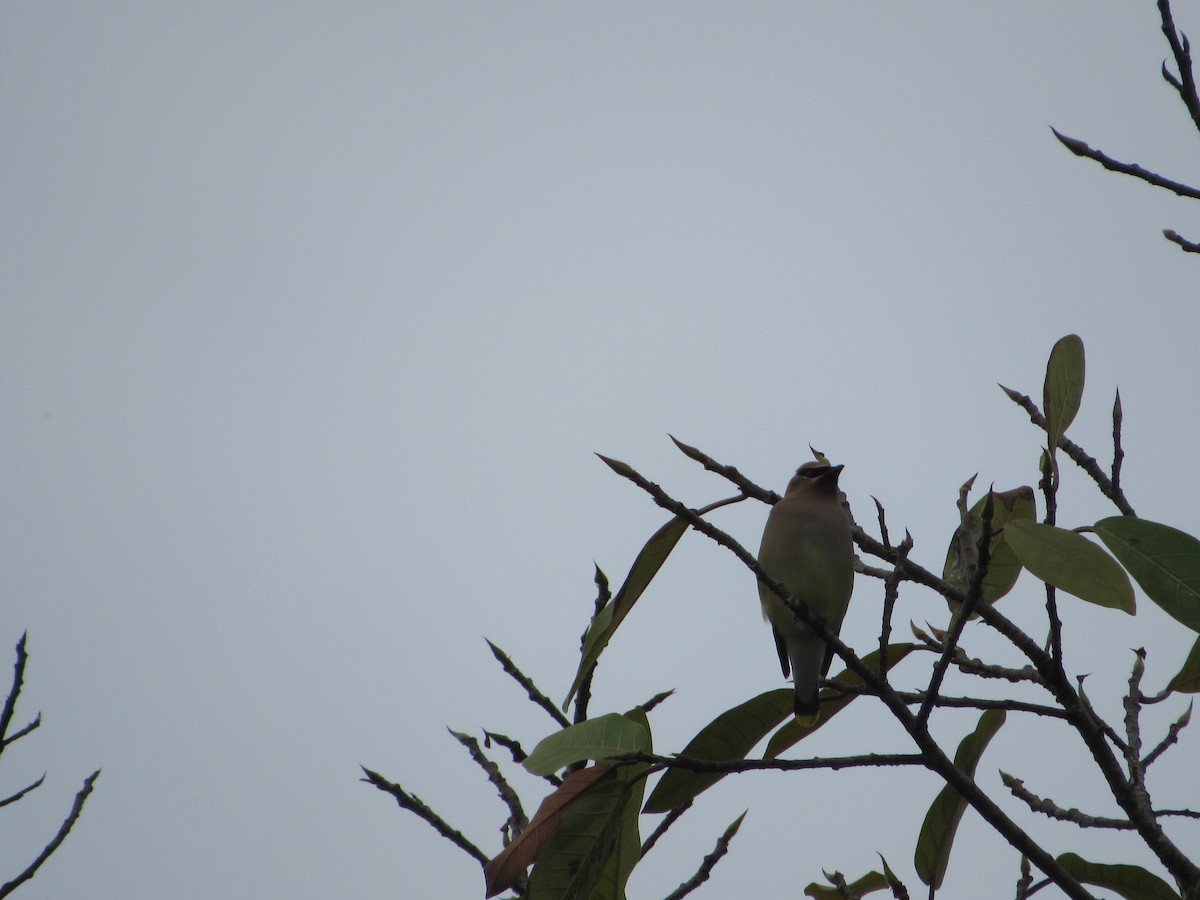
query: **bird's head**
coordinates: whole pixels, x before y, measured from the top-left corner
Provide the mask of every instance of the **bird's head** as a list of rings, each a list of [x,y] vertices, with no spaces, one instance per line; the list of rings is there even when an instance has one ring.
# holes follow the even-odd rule
[[[799,467],[789,483],[785,495],[791,495],[798,492],[819,493],[836,495],[838,488],[838,478],[844,465],[831,466],[827,460],[807,462]]]

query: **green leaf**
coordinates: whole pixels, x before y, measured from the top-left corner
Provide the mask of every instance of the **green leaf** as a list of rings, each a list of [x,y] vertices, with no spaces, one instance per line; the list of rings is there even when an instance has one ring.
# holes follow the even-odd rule
[[[990,492],[993,500],[993,508],[989,546],[990,562],[982,584],[982,601],[991,605],[1012,590],[1021,572],[1021,562],[1006,540],[1005,526],[1014,521],[1033,521],[1036,516],[1036,504],[1034,490],[1027,485],[1003,492]],[[960,524],[950,541],[942,577],[964,593],[970,588],[973,560],[963,560],[960,554],[962,525]],[[974,551],[982,533],[982,518],[988,495],[984,495],[970,510],[971,529],[966,544]]]
[[[582,684],[588,672],[595,664],[616,630],[662,566],[688,527],[688,522],[673,517],[648,540],[634,561],[624,583],[614,598],[593,621],[585,637],[578,670],[563,706],[567,708]]]
[[[688,758],[709,761],[733,761],[745,759],[749,753],[770,731],[793,715],[794,691],[786,688],[766,692],[724,712],[706,726],[689,742],[680,755]],[[643,811],[649,813],[665,812],[683,805],[725,777],[724,773],[702,773],[674,767],[666,771],[651,794]],[[818,728],[858,695],[841,695],[830,688],[822,691],[821,718],[815,726],[793,733],[787,725],[772,738],[766,756],[771,758]],[[889,669],[905,657],[914,648],[911,642],[889,645]],[[846,669],[835,679],[850,684],[862,684],[862,679]],[[873,668],[877,666],[878,650],[864,657],[863,662]]]
[[[872,871],[853,882],[846,884],[852,895],[860,896],[890,887],[884,874],[877,871]],[[818,900],[842,898],[846,895],[833,886],[820,885],[814,882],[805,887],[805,895]],[[832,881],[830,873],[823,873]]]
[[[1105,607],[1119,609],[1132,615],[1136,612],[1133,588],[1125,572],[1109,554],[1076,532],[1041,523],[1018,521],[1006,525],[1006,539],[1023,566],[1039,579],[1081,599]]]
[[[968,802],[948,783],[939,793],[926,815],[918,840],[914,861],[917,873],[923,883],[936,889],[940,888],[946,871],[956,831]],[[955,756],[955,766],[973,779],[978,761],[988,743],[1005,721],[1005,711],[993,709],[983,713],[975,730],[961,741]]]
[[[1059,439],[1074,419],[1080,407],[1085,379],[1085,358],[1083,341],[1076,335],[1072,334],[1059,339],[1052,349],[1047,366],[1043,396],[1043,408],[1047,421],[1048,447],[1053,457]]]
[[[1099,864],[1086,861],[1074,853],[1064,853],[1055,860],[1078,881],[1114,891],[1126,900],[1179,900],[1180,896],[1163,880],[1139,866]]]
[[[1200,541],[1190,535],[1168,526],[1132,517],[1117,516],[1101,520],[1093,526],[1096,533],[1150,599],[1178,621],[1196,631],[1200,631]]]
[[[794,693],[791,688],[766,692],[722,713],[698,733],[680,753],[684,757],[709,761],[730,761],[743,759],[759,741],[793,711]],[[665,772],[648,799],[643,811],[649,813],[665,812],[687,803],[725,776],[721,773],[699,773],[680,768],[671,768]]]
[[[885,858],[880,854],[876,854],[880,857],[887,886],[893,891],[893,895],[897,897],[908,896],[907,888],[891,869]]]
[[[528,899],[533,900],[588,900],[601,881],[620,838],[621,823],[630,798],[629,784],[615,778],[592,789],[571,804],[563,822],[541,851],[530,877]]]
[[[844,694],[832,688],[824,688],[820,693],[820,717],[816,723],[808,726],[803,725],[795,718],[790,719],[769,740],[763,757],[767,759],[775,758],[795,744],[819,729],[856,698],[858,694]],[[888,646],[888,670],[904,659],[915,646],[911,643],[897,643]],[[860,685],[864,683],[860,676],[847,668],[831,679],[851,685]],[[877,672],[879,654],[877,650],[861,658],[864,664]]]
[[[1172,679],[1168,685],[1168,690],[1183,693],[1200,693],[1200,638],[1198,638],[1191,650],[1182,668]]]
[[[618,754],[644,750],[649,741],[649,731],[640,724],[621,714],[611,713],[570,726],[542,739],[522,765],[533,774],[547,775],[575,762],[605,759]]]
[[[641,845],[639,826],[639,812],[645,788],[646,780],[643,774],[649,766],[643,763],[618,767],[617,778],[628,787],[628,795],[624,802],[624,808],[617,826],[618,831],[613,850],[597,885],[591,894],[591,900],[624,900],[626,884],[640,857]],[[646,713],[640,707],[626,713],[626,717],[640,725],[650,734],[650,727]],[[648,752],[652,749],[649,741],[644,749]]]

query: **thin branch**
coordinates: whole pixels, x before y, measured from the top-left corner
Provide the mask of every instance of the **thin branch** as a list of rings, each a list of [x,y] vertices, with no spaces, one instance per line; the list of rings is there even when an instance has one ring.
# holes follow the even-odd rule
[[[1164,237],[1180,246],[1184,251],[1194,253],[1200,253],[1200,243],[1187,240],[1172,229],[1164,229],[1163,232]]]
[[[1150,799],[1145,786],[1145,772],[1141,755],[1142,741],[1140,731],[1140,685],[1144,672],[1144,662],[1146,654],[1144,648],[1139,648],[1135,653],[1127,695],[1122,699],[1125,712],[1125,726],[1128,745],[1125,753],[1128,771],[1128,781],[1139,803],[1147,810],[1151,809]]]
[[[1200,811],[1184,809],[1178,810],[1156,810],[1155,815],[1161,817],[1166,817],[1170,816],[1191,818],[1196,819],[1200,819]]]
[[[733,836],[745,815],[744,812],[718,839],[712,852],[704,857],[700,866],[692,877],[679,885],[676,889],[666,896],[665,900],[678,900],[700,887],[710,876],[711,872],[719,860],[727,854]]]
[[[1020,875],[1016,887],[1016,900],[1024,900],[1028,897],[1030,888],[1032,884],[1032,874],[1030,865],[1027,857],[1022,856],[1020,862]]]
[[[1004,784],[1016,798],[1026,803],[1032,811],[1041,813],[1051,818],[1072,823],[1082,828],[1102,828],[1120,830],[1134,830],[1135,826],[1127,819],[1119,819],[1093,816],[1085,814],[1076,808],[1065,809],[1048,798],[1039,797],[1024,787],[1024,781],[1004,772],[1000,772]]]
[[[780,498],[778,494],[760,487],[752,482],[741,473],[736,467],[724,465],[696,448],[686,445],[673,436],[669,435],[671,439],[681,451],[690,458],[702,464],[705,469],[720,475],[728,480],[738,488],[742,496],[737,499],[755,498],[770,504],[777,502]]]
[[[597,588],[597,595],[594,602],[593,613],[588,626],[580,637],[581,660],[586,647],[587,637],[602,611],[613,600],[607,577],[597,564],[595,566],[594,582]],[[591,690],[597,662],[592,663],[582,679],[575,698],[573,719],[576,725],[586,720],[591,697]]]
[[[964,708],[985,710],[992,709],[1000,709],[1011,712],[1023,712],[1048,718],[1068,719],[1066,712],[1057,707],[1011,699],[992,699],[939,694],[934,704],[939,708]],[[821,685],[838,691],[842,695],[875,696],[875,692],[868,686],[856,683],[852,684],[835,680],[822,680]],[[897,691],[898,696],[909,705],[919,704],[924,701],[926,694],[922,692]]]
[[[485,639],[493,655],[500,663],[505,673],[509,675],[525,689],[530,700],[547,712],[561,727],[566,728],[571,723],[552,701],[538,689],[531,679],[518,669],[507,653],[489,640]]]
[[[1047,643],[1056,670],[1065,677],[1062,647],[1062,624],[1058,612],[1055,586],[1046,581],[1044,585],[1046,600],[1045,605],[1049,627]],[[1046,512],[1044,520],[1045,524],[1054,525],[1056,521],[1057,507],[1057,491],[1059,483],[1059,472],[1056,458],[1044,451],[1041,457],[1042,475],[1039,484],[1043,491]]]
[[[1092,457],[1067,437],[1060,436],[1057,446],[1094,480],[1103,495],[1111,500],[1124,515],[1135,516],[1136,514],[1126,498],[1123,491],[1117,488]],[[1030,397],[1000,384],[1001,388],[1010,399],[1026,411],[1035,425],[1047,432],[1048,425],[1046,420]]]
[[[884,598],[879,646],[879,672],[888,672],[888,650],[892,629],[892,621],[895,605],[898,599],[899,585],[901,578],[901,568],[899,563],[894,565],[884,584]],[[906,560],[914,544],[911,534],[906,530],[904,539],[898,549],[900,560]],[[880,515],[880,523],[885,545],[888,544],[886,527],[883,520],[883,508],[876,499]]]
[[[42,785],[46,777],[44,773],[39,779],[16,793],[4,799],[0,800],[0,807],[6,806],[17,801]]]
[[[31,722],[19,730],[4,738],[0,744],[7,745],[13,743],[41,726],[41,713],[39,712]]]
[[[513,833],[519,833],[528,823],[519,797],[504,777],[496,763],[487,757],[482,751],[477,740],[469,735],[448,729],[453,737],[467,750],[474,762],[481,767],[497,791],[500,798],[508,808],[510,815],[509,822]]]
[[[86,778],[81,789],[76,795],[72,808],[62,823],[57,833],[50,841],[35,860],[15,878],[0,887],[0,898],[6,897],[22,884],[32,878],[41,866],[61,845],[81,815],[85,802],[92,791],[94,783],[101,773],[97,770]],[[23,635],[21,645],[25,640]]]
[[[1111,482],[1115,491],[1120,492],[1120,477],[1122,464],[1125,456],[1121,441],[1121,435],[1123,420],[1123,412],[1118,388],[1115,393],[1115,397],[1112,414],[1112,431],[1114,452],[1111,473]]]
[[[451,826],[422,801],[414,795],[407,792],[399,785],[388,781],[372,770],[362,767],[366,777],[362,780],[371,784],[380,790],[394,797],[401,808],[412,812],[432,827],[442,836],[484,865],[490,860],[485,854],[459,831]]]
[[[886,520],[884,507],[878,499],[872,496],[877,512],[877,518],[880,529],[881,539],[884,546],[890,548],[891,546]]]
[[[485,742],[484,746],[490,748],[493,742],[508,750],[514,763],[518,765],[522,764],[528,755],[524,750],[519,741],[502,734],[490,731],[484,729]]]
[[[1189,113],[1196,128],[1200,131],[1200,97],[1197,92],[1189,46],[1187,40],[1176,28],[1168,0],[1158,0],[1162,31],[1167,40],[1179,70],[1179,77],[1175,78],[1167,72],[1165,61],[1162,68],[1164,78],[1177,90]]]
[[[643,843],[640,851],[639,858],[644,858],[647,854],[683,814],[692,807],[694,800],[689,800],[684,804],[669,811],[651,834],[646,839]]]
[[[642,775],[645,777],[667,769],[680,768],[694,772],[732,774],[754,771],[785,771],[819,769],[829,769],[838,770],[847,768],[906,766],[929,767],[928,762],[922,754],[864,754],[855,756],[799,759],[777,759],[706,760],[680,756],[665,756],[641,752],[615,755],[611,760],[620,763],[645,763],[651,767]]]
[[[1083,141],[1066,136],[1051,127],[1052,131],[1058,140],[1075,155],[1090,159],[1102,165],[1105,169],[1134,177],[1154,186],[1170,191],[1180,196],[1200,200],[1200,190],[1185,184],[1168,179],[1138,165],[1121,162],[1108,156],[1100,150],[1091,147]]]
[[[0,714],[0,753],[8,743],[6,739],[11,724],[15,709],[23,684],[23,679],[27,658],[26,647],[27,633],[23,633],[16,646],[16,657],[12,684]]]
[[[992,535],[993,495],[989,490],[982,513],[980,537],[975,548],[975,561],[973,575],[965,601],[955,611],[942,654],[935,664],[925,696],[916,717],[918,727],[925,731],[942,682],[952,660],[964,627],[981,599],[984,579],[990,563],[990,544]],[[964,516],[963,526],[969,533],[970,525],[967,512]]]
[[[1163,739],[1142,761],[1142,766],[1145,770],[1162,755],[1164,751],[1177,742],[1179,733],[1189,724],[1193,704],[1189,702],[1187,709],[1178,719],[1169,726],[1167,735]]]
[[[675,693],[674,689],[660,692],[638,706],[645,712],[649,712],[663,702],[671,697]]]

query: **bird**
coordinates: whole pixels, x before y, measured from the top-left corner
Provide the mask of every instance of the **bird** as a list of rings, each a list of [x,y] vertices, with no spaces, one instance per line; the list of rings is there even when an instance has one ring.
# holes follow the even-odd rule
[[[838,481],[843,465],[834,466],[818,454],[818,460],[801,465],[789,482],[784,496],[772,506],[763,533],[758,562],[768,575],[781,582],[792,597],[803,602],[814,616],[823,619],[834,635],[839,633],[853,589],[854,559],[850,520],[839,499]],[[796,616],[772,590],[760,581],[758,586],[764,619],[771,624],[783,674],[787,678],[790,667],[795,693],[794,711],[797,722],[806,726],[815,725],[819,718],[818,680],[828,673],[833,653],[824,640]]]

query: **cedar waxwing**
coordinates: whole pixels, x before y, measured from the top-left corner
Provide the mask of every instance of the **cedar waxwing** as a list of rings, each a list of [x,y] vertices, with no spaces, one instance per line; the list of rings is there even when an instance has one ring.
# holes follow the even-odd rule
[[[814,616],[822,618],[835,634],[839,633],[851,595],[854,575],[854,559],[850,521],[838,498],[838,479],[843,466],[831,466],[825,460],[803,464],[789,482],[784,496],[770,509],[757,561],[768,574],[780,581],[794,598],[803,602]],[[814,724],[819,717],[818,680],[828,673],[833,653],[772,591],[760,582],[759,589],[764,618],[771,623],[784,677],[789,674],[789,662],[795,689],[795,715],[804,725]]]

